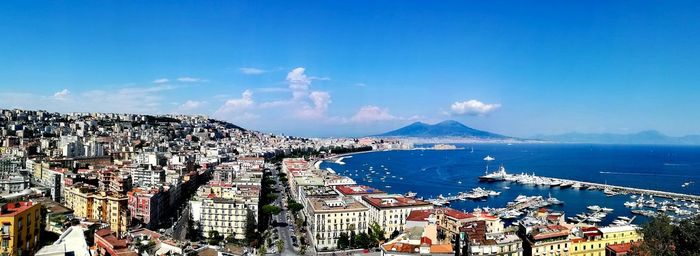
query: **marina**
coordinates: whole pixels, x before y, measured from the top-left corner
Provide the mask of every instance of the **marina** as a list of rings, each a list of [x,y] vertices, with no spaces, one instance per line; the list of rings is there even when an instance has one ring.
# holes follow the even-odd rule
[[[619,223],[620,216],[632,219],[638,224],[645,222],[649,217],[662,213],[676,216],[680,219],[697,214],[695,207],[698,202],[698,187],[692,182],[697,179],[691,168],[699,167],[679,160],[637,156],[652,150],[647,147],[632,147],[622,151],[623,155],[609,160],[599,155],[620,152],[619,148],[604,146],[574,145],[515,145],[494,144],[490,145],[469,145],[457,150],[409,150],[387,151],[357,155],[350,159],[344,159],[345,165],[335,163],[336,159],[325,161],[320,165],[322,169],[330,167],[338,173],[355,178],[357,183],[383,189],[388,193],[405,194],[409,192],[418,199],[428,199],[433,203],[465,211],[471,211],[476,208],[493,211],[503,218],[515,221],[537,210],[534,206],[543,206],[554,211],[566,212],[567,221],[575,222],[572,217],[582,213],[588,215],[592,213],[587,207],[593,205],[614,210],[603,217],[595,225],[609,225]],[[672,154],[681,159],[692,159],[698,150],[691,148],[655,148],[654,156]],[[664,175],[658,175],[652,180],[645,174],[647,170],[641,171],[630,169],[641,161],[646,165],[655,165],[675,171]],[[476,188],[498,192],[498,196],[481,197],[474,199],[465,197],[467,193]],[[513,199],[519,196],[539,198],[540,204],[513,206]],[[645,202],[654,197],[656,205],[647,203],[638,208],[636,200],[643,195]],[[596,158],[604,161],[569,162],[557,159],[586,159]],[[537,176],[531,171],[515,174],[506,171],[506,167],[521,170],[537,170]],[[495,159],[488,162],[490,171],[483,168],[486,154]],[[598,171],[606,168],[597,166],[613,166],[617,172]],[[575,166],[592,167],[596,170],[573,169],[565,172]],[[589,216],[593,222],[596,216]],[[631,166],[626,169],[618,166]],[[649,174],[655,169],[648,169]]]

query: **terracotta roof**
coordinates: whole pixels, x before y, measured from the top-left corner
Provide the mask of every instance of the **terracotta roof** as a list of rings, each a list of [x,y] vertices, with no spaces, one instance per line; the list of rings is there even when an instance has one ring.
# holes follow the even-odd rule
[[[18,202],[14,203],[8,203],[2,206],[2,209],[0,213],[0,217],[7,217],[14,216],[27,210],[31,208],[34,204],[31,202]]]
[[[354,195],[375,194],[384,194],[385,192],[368,186],[362,185],[340,185],[335,187],[341,194],[348,195]]]
[[[620,244],[610,244],[606,246],[608,250],[610,250],[616,253],[625,253],[630,252],[632,247],[639,243],[624,243]]]
[[[406,197],[401,196],[385,197],[380,197],[362,196],[363,200],[367,202],[371,205],[377,208],[394,208],[414,206],[425,206],[432,205],[431,203],[424,201]]]

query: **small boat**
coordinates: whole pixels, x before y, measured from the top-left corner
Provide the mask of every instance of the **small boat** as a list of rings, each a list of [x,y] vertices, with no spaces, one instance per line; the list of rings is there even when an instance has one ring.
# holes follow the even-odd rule
[[[564,202],[557,199],[558,198],[551,197],[551,193],[550,192],[548,199],[547,197],[547,202],[553,205],[559,205],[564,204]]]
[[[602,220],[598,218],[592,217],[590,217],[586,219],[586,221],[596,223],[601,222]]]
[[[601,207],[597,205],[591,205],[593,206],[589,206],[586,208],[592,211],[600,211],[601,209]]]
[[[418,194],[417,193],[410,191],[408,191],[405,195],[405,197],[413,198],[414,197]]]
[[[604,207],[600,209],[604,212],[611,212],[614,210],[611,208],[606,208]]]
[[[624,216],[618,216],[617,218],[621,220],[628,221],[632,220],[631,219],[631,218]]]

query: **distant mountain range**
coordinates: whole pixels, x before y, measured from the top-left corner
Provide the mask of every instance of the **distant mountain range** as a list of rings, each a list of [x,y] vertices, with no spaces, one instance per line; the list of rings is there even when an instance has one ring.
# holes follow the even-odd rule
[[[420,122],[415,122],[407,126],[381,134],[375,135],[375,137],[401,137],[424,138],[444,138],[448,137],[455,138],[461,138],[483,140],[497,140],[516,139],[514,138],[498,134],[471,128],[459,122],[452,120],[448,120],[432,125]]]
[[[668,136],[654,130],[649,130],[640,132],[627,134],[601,133],[568,133],[556,135],[540,135],[534,137],[531,139],[555,142],[570,143],[612,144],[662,144],[693,145],[700,145],[700,135],[691,135],[676,137]]]
[[[661,145],[665,144],[672,145],[700,145],[700,135],[690,135],[678,137],[668,136],[654,130],[651,130],[627,134],[603,133],[568,133],[556,135],[540,135],[525,139],[507,136],[480,130],[469,127],[457,121],[452,120],[448,120],[435,124],[428,124],[420,122],[416,122],[401,128],[392,131],[372,136],[375,137],[398,137],[414,139],[426,142],[432,141],[439,142],[458,142],[481,141],[491,141],[557,143],[579,143],[602,144],[652,144]]]

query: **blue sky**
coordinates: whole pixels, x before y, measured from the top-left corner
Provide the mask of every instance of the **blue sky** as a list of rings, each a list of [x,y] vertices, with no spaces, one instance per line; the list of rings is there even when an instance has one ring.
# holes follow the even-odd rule
[[[240,2],[166,1],[133,2],[125,1],[3,1],[0,7],[0,108],[16,107],[64,112],[77,111],[204,114],[258,130],[304,136],[357,135],[374,134],[416,121],[434,122],[454,119],[473,127],[514,136],[571,132],[634,132],[652,128],[671,135],[700,134],[700,14],[698,1],[532,1],[439,1],[260,1]]]

